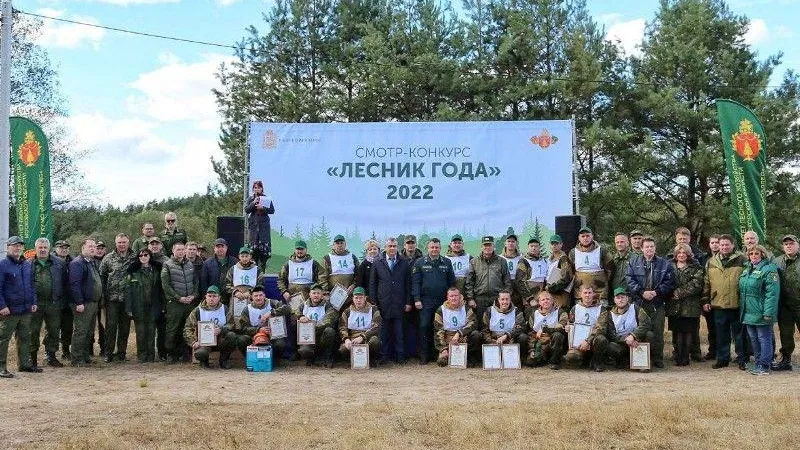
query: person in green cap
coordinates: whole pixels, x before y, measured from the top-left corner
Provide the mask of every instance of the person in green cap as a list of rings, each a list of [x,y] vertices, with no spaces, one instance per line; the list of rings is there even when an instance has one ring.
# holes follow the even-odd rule
[[[338,315],[336,311],[323,297],[323,289],[321,285],[315,284],[310,288],[309,299],[304,302],[295,314],[297,322],[305,323],[314,322],[316,331],[315,344],[305,345],[298,345],[297,352],[300,358],[306,360],[307,365],[312,366],[316,361],[318,356],[323,356],[325,368],[333,367],[333,351],[338,344],[336,330]]]
[[[131,325],[131,320],[125,309],[125,299],[126,295],[124,283],[125,278],[128,274],[127,270],[136,259],[129,247],[129,236],[124,233],[120,233],[115,236],[115,247],[113,251],[105,255],[98,268],[103,285],[105,303],[104,308],[106,323],[105,330],[106,334],[105,343],[105,362],[111,362],[115,359],[121,362],[127,360],[126,355]]]
[[[482,329],[484,312],[493,305],[498,295],[501,290],[511,291],[511,282],[506,261],[495,252],[493,236],[483,236],[481,240],[481,254],[470,261],[470,268],[465,285],[466,295],[466,302],[470,309],[475,309],[476,329]]]
[[[339,348],[339,354],[343,358],[348,360],[353,344],[367,344],[369,348],[369,354],[370,366],[374,366],[380,354],[380,348],[381,344],[379,336],[381,323],[381,318],[379,309],[366,300],[366,290],[362,287],[356,287],[353,292],[353,304],[343,311],[339,320],[339,336],[342,342]]]
[[[353,290],[356,286],[355,281],[355,274],[359,264],[358,258],[348,250],[344,236],[340,235],[336,235],[333,240],[332,251],[323,257],[323,265],[325,269],[322,283],[329,290],[333,290],[336,285],[340,285],[348,290],[348,295],[352,294]],[[351,299],[349,297],[342,306],[340,310],[344,310],[349,304]]]
[[[606,356],[613,360],[618,368],[626,367],[630,353],[629,348],[636,348],[640,343],[653,341],[654,335],[650,318],[643,308],[631,303],[625,287],[618,287],[613,290],[614,305],[609,309],[601,313],[597,323],[598,334],[607,338]]]
[[[469,264],[473,257],[464,250],[463,237],[459,234],[457,234],[452,237],[445,256],[451,261],[456,279],[456,286],[463,295],[465,294],[465,286],[466,280],[469,270]]]
[[[550,238],[550,255],[547,261],[548,266],[547,273],[547,277],[545,281],[545,289],[552,295],[556,307],[564,311],[569,311],[572,304],[570,293],[574,277],[574,270],[570,260],[563,250],[563,245],[561,237],[557,234],[553,234]],[[530,306],[534,307],[538,306],[534,302],[530,302]]]
[[[239,251],[239,259],[237,263],[227,271],[225,282],[225,292],[230,299],[230,303],[228,309],[234,319],[238,318],[244,308],[251,300],[251,293],[254,288],[262,283],[265,276],[261,271],[259,267],[252,257],[252,249],[248,246],[242,246]],[[245,305],[240,308],[235,305]]]
[[[185,325],[183,337],[194,353],[202,368],[209,368],[209,352],[220,351],[219,366],[223,369],[230,369],[230,356],[237,343],[236,336],[230,329],[228,322],[228,317],[225,306],[220,301],[220,290],[216,285],[212,285],[207,290],[204,300],[190,312]],[[215,332],[217,336],[217,345],[209,347],[201,347],[198,338],[198,325],[199,321],[210,321],[215,323]]]
[[[548,261],[541,255],[541,244],[538,238],[531,237],[528,242],[528,246],[526,254],[520,259],[517,265],[517,271],[512,283],[518,298],[522,299],[523,307],[519,309],[523,311],[530,308],[530,303],[536,299],[539,292],[544,289],[546,283],[548,268]]]
[[[280,272],[277,280],[279,289],[285,301],[289,302],[290,298],[298,293],[302,293],[306,300],[309,296],[311,285],[322,283],[325,273],[324,267],[314,260],[311,255],[307,253],[307,246],[306,242],[302,240],[295,241],[295,251],[283,265]]]
[[[795,348],[794,337],[795,328],[800,329],[800,263],[798,263],[798,253],[800,249],[800,244],[797,237],[791,233],[782,237],[782,246],[784,254],[777,257],[773,260],[779,271],[781,292],[780,296],[778,318],[778,324],[781,346],[780,350],[781,360],[772,365],[772,370],[780,371],[785,370],[792,370],[791,358]]]
[[[243,309],[238,317],[233,317],[233,327],[237,336],[237,346],[242,355],[246,357],[247,346],[251,345],[254,335],[260,331],[267,331],[270,337],[270,344],[273,349],[273,366],[277,365],[287,345],[287,337],[277,338],[273,336],[269,319],[278,316],[290,317],[291,308],[279,300],[267,299],[263,287],[259,285],[253,288],[250,294],[250,304]]]
[[[523,299],[519,297],[517,290],[514,288],[515,284],[515,279],[518,265],[522,258],[522,256],[519,251],[518,238],[515,234],[510,234],[506,237],[500,257],[504,260],[507,265],[510,281],[512,285],[511,294],[512,292],[512,301],[516,307],[522,309]]]
[[[611,256],[605,247],[594,240],[592,230],[587,227],[582,227],[579,232],[577,246],[570,251],[569,258],[575,270],[575,298],[578,298],[579,287],[584,284],[591,284],[598,299],[604,307],[608,304],[606,293],[612,263]]]

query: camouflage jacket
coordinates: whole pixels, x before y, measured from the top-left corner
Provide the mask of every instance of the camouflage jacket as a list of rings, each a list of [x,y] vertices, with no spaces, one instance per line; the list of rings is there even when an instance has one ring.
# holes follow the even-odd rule
[[[434,318],[435,346],[438,352],[448,348],[451,339],[458,331],[449,331],[444,329],[443,315],[442,310],[448,306],[445,302],[436,310]],[[459,342],[466,342],[469,335],[475,329],[475,314],[473,309],[465,305],[462,299],[462,305],[464,305],[466,310],[466,324],[458,332],[460,335]],[[504,263],[502,267],[506,267]],[[460,309],[461,305],[458,308]]]
[[[124,302],[126,293],[124,282],[125,278],[128,274],[127,270],[134,260],[133,254],[130,250],[125,254],[120,254],[116,250],[106,254],[99,266],[99,271],[103,287],[104,297],[106,301],[115,302]]]
[[[359,337],[363,337],[365,345],[371,337],[379,334],[381,323],[381,318],[379,308],[368,302],[366,302],[363,308],[359,309],[355,308],[355,305],[352,305],[343,312],[339,320],[339,332],[342,342],[346,339],[350,339],[352,340]],[[372,307],[372,325],[367,331],[351,330],[348,326],[348,322],[352,309],[361,312],[367,312]]]

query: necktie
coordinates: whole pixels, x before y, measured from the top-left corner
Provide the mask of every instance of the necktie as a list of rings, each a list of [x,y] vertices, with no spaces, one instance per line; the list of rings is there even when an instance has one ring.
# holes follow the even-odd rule
[[[394,270],[393,269],[395,265],[395,258],[390,258],[389,261],[389,266],[390,270]]]

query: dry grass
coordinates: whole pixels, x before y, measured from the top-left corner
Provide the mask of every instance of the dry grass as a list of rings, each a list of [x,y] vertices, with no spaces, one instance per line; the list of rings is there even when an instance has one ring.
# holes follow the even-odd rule
[[[95,369],[46,369],[45,374],[18,374],[14,380],[0,380],[0,440],[5,448],[57,448],[80,449],[127,448],[306,448],[329,449],[435,448],[482,449],[531,448],[645,449],[786,448],[795,445],[800,413],[797,373],[779,373],[756,378],[734,368],[710,370],[710,362],[645,374],[623,371],[592,372],[540,369],[488,373],[478,369],[459,370],[411,365],[355,373],[342,367],[331,370],[293,366],[268,374],[251,374],[239,369],[202,371],[196,366],[141,365],[132,363],[100,364]]]

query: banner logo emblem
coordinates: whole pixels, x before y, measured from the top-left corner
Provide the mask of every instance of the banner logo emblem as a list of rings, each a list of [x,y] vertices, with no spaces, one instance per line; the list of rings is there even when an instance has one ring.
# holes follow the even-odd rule
[[[529,139],[533,145],[538,145],[540,148],[545,149],[554,144],[558,142],[558,137],[551,135],[547,129],[543,129],[538,136],[533,136]]]
[[[753,123],[746,119],[744,119],[740,122],[738,131],[732,135],[731,144],[739,156],[746,161],[754,161],[760,152],[762,143],[759,135],[753,131]]]
[[[25,134],[24,142],[19,147],[19,159],[28,167],[32,167],[38,160],[41,154],[41,145],[36,139],[33,131],[29,130]]]
[[[276,148],[277,144],[277,136],[274,131],[270,129],[264,134],[263,141],[263,148],[267,150],[271,150]]]

